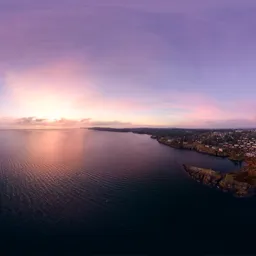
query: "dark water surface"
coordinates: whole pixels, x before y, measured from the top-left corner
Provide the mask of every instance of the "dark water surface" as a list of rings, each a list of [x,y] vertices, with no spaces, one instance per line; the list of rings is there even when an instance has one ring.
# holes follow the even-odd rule
[[[0,131],[0,177],[1,211],[0,216],[1,242],[8,251],[27,249],[53,252],[60,249],[72,256],[79,252],[116,253],[154,253],[159,255],[165,253],[204,253],[253,252],[255,246],[256,210],[256,198],[237,199],[228,194],[206,187],[192,180],[181,168],[182,163],[208,167],[224,172],[239,169],[240,167],[225,159],[200,154],[190,151],[175,150],[160,144],[146,135],[79,130],[44,130]]]

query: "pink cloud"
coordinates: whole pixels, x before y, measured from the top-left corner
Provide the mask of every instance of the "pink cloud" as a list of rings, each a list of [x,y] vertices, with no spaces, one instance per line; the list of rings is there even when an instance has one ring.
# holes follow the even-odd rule
[[[34,117],[24,117],[20,118],[0,118],[0,128],[18,128],[22,129],[26,128],[30,129],[31,128],[38,128],[42,129],[53,128],[79,128],[83,127],[85,128],[95,126],[100,126],[123,127],[127,127],[136,126],[136,124],[133,124],[129,122],[124,122],[116,120],[110,121],[112,120],[106,121],[100,121],[94,120],[90,118],[86,118],[79,120],[70,119],[62,118],[57,120],[50,119],[46,119]]]
[[[124,118],[123,122],[133,121],[135,120],[126,120],[126,113],[131,113],[132,111],[147,110],[147,105],[140,102],[139,100],[123,96],[119,98],[110,95],[105,96],[84,69],[85,63],[78,63],[66,60],[46,65],[22,70],[11,70],[6,72],[4,78],[5,95],[1,95],[12,104],[12,112],[8,114],[17,118],[29,116],[35,117],[39,119],[60,118],[66,118],[70,120],[79,120],[87,116],[89,116],[96,120],[107,122],[117,119],[121,121],[119,117]],[[4,111],[2,116],[7,114]]]
[[[164,125],[181,127],[209,127],[215,124],[216,126],[238,123],[239,119],[243,124],[254,125],[256,114],[256,103],[242,98],[238,100],[226,99],[228,100],[220,102],[206,94],[175,91],[171,89],[153,93],[149,91],[144,93],[144,98],[137,95],[129,96],[124,93],[119,97],[109,94],[104,94],[99,86],[95,84],[94,79],[90,74],[86,72],[86,64],[65,60],[43,66],[22,70],[11,70],[6,72],[4,81],[5,89],[5,96],[12,104],[12,116],[19,118],[30,116],[35,116],[38,120],[42,120],[52,118],[62,118],[56,124],[60,126],[76,126],[82,124],[77,121],[83,119],[86,125],[100,124],[125,125],[137,124],[146,125]],[[167,115],[160,118],[155,112],[160,113],[164,111]],[[31,125],[30,120],[25,118],[22,123],[27,122]],[[47,120],[46,123],[40,121],[42,125],[49,125]],[[86,119],[89,116],[92,120]],[[35,122],[38,126],[39,121]]]
[[[165,107],[169,112],[169,118],[170,122],[174,121],[174,126],[185,127],[213,127],[214,125],[219,126],[237,125],[244,126],[248,125],[251,126],[256,126],[256,105],[255,101],[251,100],[239,99],[238,100],[228,99],[225,101],[220,102],[216,100],[208,95],[199,93],[182,93],[176,91],[171,94],[163,97],[164,102],[160,107]]]
[[[82,94],[86,94],[88,98],[93,98],[96,93],[88,77],[78,64],[70,61],[63,61],[46,66],[19,71],[7,71],[5,74],[5,78],[4,82],[5,86],[5,93],[8,98],[20,113],[20,115],[26,115],[44,117],[59,117],[64,116],[73,118],[78,116],[79,114],[72,110],[73,101],[78,98]]]

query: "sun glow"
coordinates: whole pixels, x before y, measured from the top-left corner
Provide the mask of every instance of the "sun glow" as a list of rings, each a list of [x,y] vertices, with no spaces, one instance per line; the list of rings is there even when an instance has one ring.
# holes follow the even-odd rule
[[[60,121],[62,118],[60,117],[46,117],[47,121],[52,122]]]

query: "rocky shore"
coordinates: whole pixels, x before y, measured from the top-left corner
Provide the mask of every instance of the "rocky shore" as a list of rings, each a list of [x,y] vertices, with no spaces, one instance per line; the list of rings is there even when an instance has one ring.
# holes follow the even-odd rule
[[[256,191],[256,172],[252,172],[251,170],[245,169],[238,172],[234,172],[223,174],[219,172],[215,171],[211,169],[201,168],[193,166],[187,165],[183,165],[186,172],[194,179],[206,185],[220,189],[225,192],[229,192],[238,197],[245,197],[254,195]]]
[[[232,161],[241,162],[245,159],[244,158],[240,156],[230,155],[228,153],[224,152],[222,152],[208,148],[202,145],[186,144],[177,143],[169,142],[165,140],[160,139],[156,136],[151,136],[152,139],[155,139],[160,143],[167,146],[177,149],[187,150],[191,150],[195,151],[199,153],[205,154],[218,157],[227,158],[227,157]]]

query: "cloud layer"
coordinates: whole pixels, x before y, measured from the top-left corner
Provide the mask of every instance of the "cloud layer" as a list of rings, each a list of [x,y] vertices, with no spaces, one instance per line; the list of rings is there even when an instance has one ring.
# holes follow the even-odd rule
[[[66,128],[87,128],[96,126],[99,127],[114,127],[119,128],[132,127],[137,125],[135,124],[113,120],[114,121],[101,121],[93,120],[89,118],[78,120],[67,119],[63,118],[59,119],[50,119],[42,118],[40,119],[36,117],[24,117],[22,118],[1,118],[0,121],[0,128],[5,129],[38,129],[59,128],[57,129]]]

